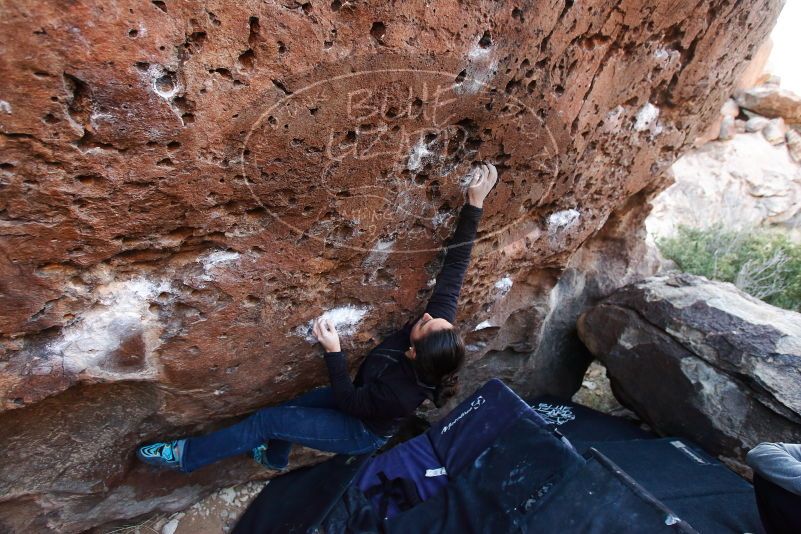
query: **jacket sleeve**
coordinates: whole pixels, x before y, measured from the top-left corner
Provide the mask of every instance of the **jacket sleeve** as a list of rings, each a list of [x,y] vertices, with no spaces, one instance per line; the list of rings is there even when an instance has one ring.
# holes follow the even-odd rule
[[[746,463],[767,480],[794,494],[801,494],[801,445],[784,443],[769,443],[765,442],[758,445],[749,451],[746,458]]]
[[[469,262],[478,226],[483,210],[466,203],[462,208],[457,226],[453,236],[446,246],[447,252],[443,265],[437,279],[434,291],[426,308],[426,312],[436,318],[443,318],[452,323],[455,319],[458,300],[464,278]]]
[[[349,376],[347,363],[343,352],[326,352],[325,358],[334,397],[337,406],[341,411],[358,418],[377,418],[382,419],[404,417],[414,411],[414,407],[410,409],[394,392],[390,386],[380,381],[374,381],[359,387],[355,387]]]

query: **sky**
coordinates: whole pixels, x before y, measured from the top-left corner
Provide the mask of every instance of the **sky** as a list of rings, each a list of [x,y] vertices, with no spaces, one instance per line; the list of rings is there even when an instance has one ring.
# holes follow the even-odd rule
[[[773,47],[766,70],[771,73],[780,76],[782,87],[801,95],[801,59],[799,52],[801,48],[801,0],[786,0],[785,5],[779,17],[777,24],[772,33]]]

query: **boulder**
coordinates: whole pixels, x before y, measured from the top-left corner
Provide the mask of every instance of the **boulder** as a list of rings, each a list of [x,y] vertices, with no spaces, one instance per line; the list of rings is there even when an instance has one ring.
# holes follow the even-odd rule
[[[782,118],[790,124],[801,124],[801,96],[773,84],[767,84],[737,92],[736,100],[740,107],[770,118]]]
[[[713,0],[646,6],[637,1],[462,3],[451,0],[284,2],[243,1],[226,3],[119,0],[115,2],[8,2],[0,24],[4,38],[0,111],[0,246],[0,489],[0,531],[71,533],[156,512],[174,512],[218,487],[269,475],[242,456],[187,476],[144,470],[133,457],[140,442],[208,431],[263,405],[276,404],[327,381],[326,371],[307,335],[309,321],[325,312],[337,319],[353,367],[382,338],[422,309],[441,263],[442,250],[464,197],[464,179],[474,162],[491,160],[501,169],[498,185],[485,204],[480,236],[463,292],[458,327],[470,338],[469,370],[500,368],[538,393],[573,394],[588,362],[572,332],[579,311],[633,276],[638,258],[606,251],[626,239],[620,221],[641,220],[651,194],[666,185],[663,172],[715,116],[776,19],[782,0],[761,0],[720,10]]]
[[[747,132],[753,133],[758,132],[765,128],[769,124],[769,119],[761,116],[754,116],[749,118],[746,124],[745,128]]]
[[[606,366],[616,398],[663,434],[691,438],[713,453],[741,461],[747,451],[761,441],[801,442],[801,314],[773,307],[742,292],[732,285],[685,274],[674,274],[650,278],[622,288],[582,315],[578,324],[579,335],[591,352]]]
[[[725,117],[736,118],[740,113],[739,107],[734,99],[730,98],[726,100],[721,108],[720,113]]]
[[[718,139],[722,141],[726,141],[732,139],[736,132],[735,118],[729,115],[724,115],[721,122],[719,136],[718,134]]]
[[[789,129],[786,134],[786,139],[787,149],[793,160],[798,163],[801,163],[801,133],[797,130],[793,129]]]
[[[760,131],[764,137],[770,144],[775,145],[783,144],[785,141],[785,136],[787,129],[785,122],[782,118],[775,118],[770,120],[766,126]]]

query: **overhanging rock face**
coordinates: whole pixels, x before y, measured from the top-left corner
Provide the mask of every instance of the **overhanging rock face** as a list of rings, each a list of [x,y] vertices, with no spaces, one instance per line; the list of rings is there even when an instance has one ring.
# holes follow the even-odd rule
[[[568,393],[580,381],[567,353],[538,350],[541,340],[570,325],[586,285],[578,274],[587,256],[601,280],[591,283],[596,293],[626,281],[604,278],[602,249],[575,254],[609,220],[627,220],[625,209],[644,210],[635,202],[660,186],[660,174],[713,116],[777,16],[779,0],[740,3],[697,0],[649,7],[637,2],[456,3],[260,2],[13,3],[5,8],[0,117],[2,147],[0,344],[0,426],[0,523],[13,530],[70,532],[159,510],[179,510],[215,485],[263,474],[241,459],[188,476],[149,473],[133,462],[134,445],[156,437],[202,431],[221,419],[288,398],[325,381],[324,369],[306,338],[308,321],[326,311],[338,319],[355,363],[375,341],[420,309],[439,266],[438,251],[453,227],[471,162],[488,159],[500,168],[500,182],[488,201],[463,299],[460,324],[471,345],[471,369],[479,369],[484,353],[500,354],[513,382],[536,376],[536,388]],[[610,242],[627,237],[618,223],[598,234]],[[570,280],[560,283],[560,272],[573,261]],[[625,266],[613,273],[632,273],[628,259],[612,258]]]

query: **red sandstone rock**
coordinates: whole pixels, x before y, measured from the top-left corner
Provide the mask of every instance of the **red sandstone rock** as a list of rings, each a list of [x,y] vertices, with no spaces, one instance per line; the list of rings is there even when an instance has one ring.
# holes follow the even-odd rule
[[[745,90],[754,87],[763,83],[769,76],[765,71],[773,46],[772,40],[768,38],[756,50],[746,68],[741,74],[735,86],[736,89]]]
[[[721,10],[708,0],[646,5],[641,2],[523,3],[390,2],[215,3],[128,2],[8,3],[1,24],[4,40],[0,105],[2,253],[0,257],[0,391],[4,413],[0,415],[0,526],[13,532],[72,532],[157,511],[179,509],[216,486],[261,473],[245,459],[232,460],[194,474],[152,473],[133,461],[135,445],[155,438],[204,431],[232,416],[281,401],[327,380],[317,352],[303,337],[306,323],[326,310],[346,308],[343,317],[360,318],[345,343],[355,366],[370,346],[421,308],[438,266],[438,248],[450,233],[464,192],[460,181],[475,160],[492,160],[500,170],[499,185],[489,198],[462,303],[459,326],[467,333],[491,318],[497,327],[471,335],[470,367],[477,378],[483,357],[522,390],[569,394],[579,386],[586,356],[567,335],[583,305],[625,283],[618,275],[635,273],[636,258],[603,256],[623,227],[606,223],[640,218],[647,192],[662,186],[662,172],[714,116],[775,20],[780,1],[762,0]],[[579,276],[591,264],[593,277]]]

